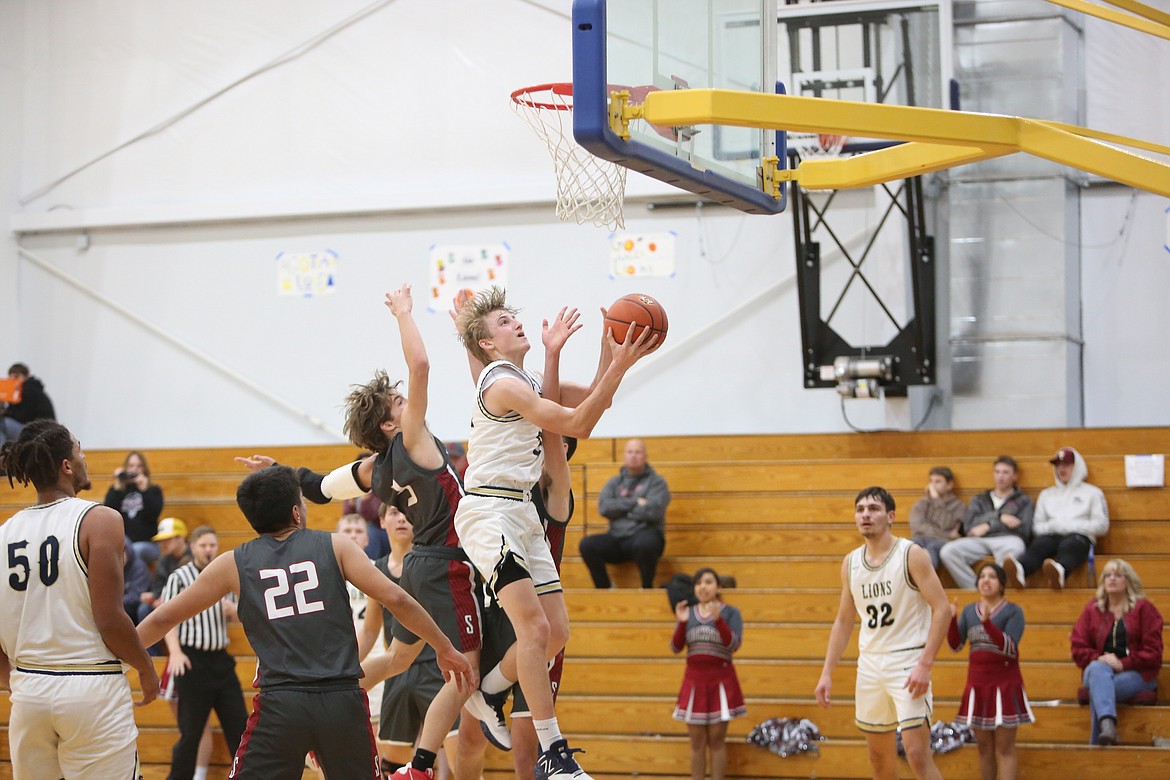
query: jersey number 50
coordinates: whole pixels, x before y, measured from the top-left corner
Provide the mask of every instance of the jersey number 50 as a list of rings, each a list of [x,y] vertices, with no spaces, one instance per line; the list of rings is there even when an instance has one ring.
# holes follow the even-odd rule
[[[9,576],[10,587],[18,592],[27,590],[31,571],[30,560],[27,553],[28,541],[21,541],[7,544],[9,570],[20,568]],[[41,544],[39,550],[39,579],[43,585],[50,586],[56,582],[59,576],[60,541],[54,536],[48,536]]]
[[[312,561],[303,561],[289,565],[288,570],[275,568],[258,570],[261,580],[274,579],[277,583],[264,590],[264,598],[268,619],[274,620],[296,615],[323,611],[326,605],[320,600],[309,601],[307,594],[318,587],[319,581],[315,565]],[[294,594],[294,604],[277,605],[277,598],[287,595],[290,591],[290,581],[295,575],[304,573],[304,578],[294,583],[291,589]]]

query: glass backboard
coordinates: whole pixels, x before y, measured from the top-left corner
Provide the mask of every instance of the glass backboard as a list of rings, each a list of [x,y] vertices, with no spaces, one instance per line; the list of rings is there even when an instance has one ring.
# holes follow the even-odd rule
[[[667,128],[636,121],[630,125],[630,140],[623,140],[610,129],[607,110],[611,91],[629,90],[631,103],[638,104],[648,91],[705,88],[775,92],[777,85],[775,75],[775,24],[776,0],[575,0],[573,8],[574,78],[574,137],[592,153],[679,187],[752,213],[776,213],[784,209],[785,197],[777,198],[763,192],[760,168],[763,158],[777,156],[776,131],[707,125]]]

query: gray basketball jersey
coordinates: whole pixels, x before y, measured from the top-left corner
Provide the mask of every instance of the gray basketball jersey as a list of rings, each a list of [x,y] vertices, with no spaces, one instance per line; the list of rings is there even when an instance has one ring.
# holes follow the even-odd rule
[[[281,541],[265,534],[235,549],[235,560],[240,580],[239,618],[258,659],[258,669],[255,684],[258,688],[312,686],[323,683],[355,680],[362,676],[348,592],[332,546],[332,535],[326,531],[299,529]]]

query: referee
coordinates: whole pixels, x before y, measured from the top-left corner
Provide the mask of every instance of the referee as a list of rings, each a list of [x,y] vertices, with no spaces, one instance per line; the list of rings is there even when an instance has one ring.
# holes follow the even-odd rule
[[[171,770],[167,780],[192,780],[195,770],[198,747],[211,710],[215,709],[231,755],[235,754],[245,728],[247,717],[242,691],[235,670],[235,660],[226,650],[228,639],[226,621],[235,615],[235,604],[225,600],[196,615],[168,632],[164,639],[169,653],[168,672],[173,679],[178,701],[178,721],[180,736],[173,748]],[[190,535],[192,561],[174,571],[169,577],[162,592],[162,601],[170,600],[193,583],[199,573],[218,555],[218,542],[215,530],[209,525],[197,527]]]

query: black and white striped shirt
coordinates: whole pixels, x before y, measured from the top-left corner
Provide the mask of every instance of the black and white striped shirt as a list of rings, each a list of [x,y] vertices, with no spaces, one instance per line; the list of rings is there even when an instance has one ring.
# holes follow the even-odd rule
[[[218,602],[210,608],[181,623],[178,627],[178,637],[180,646],[201,651],[215,651],[225,649],[229,641],[222,604]],[[169,577],[162,592],[163,601],[173,598],[193,583],[199,572],[193,561],[174,571]]]

